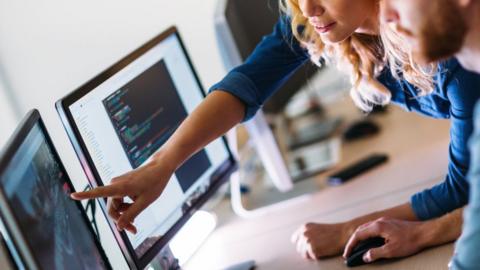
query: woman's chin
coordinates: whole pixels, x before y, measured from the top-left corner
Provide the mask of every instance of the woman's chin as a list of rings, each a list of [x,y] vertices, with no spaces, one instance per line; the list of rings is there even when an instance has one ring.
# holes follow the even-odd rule
[[[349,35],[345,36],[346,35],[338,35],[334,33],[330,32],[328,33],[319,33],[319,36],[324,44],[331,45],[338,43],[343,41],[349,37]]]

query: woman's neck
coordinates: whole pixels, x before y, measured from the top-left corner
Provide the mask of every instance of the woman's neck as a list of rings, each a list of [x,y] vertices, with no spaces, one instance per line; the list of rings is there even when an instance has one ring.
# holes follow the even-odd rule
[[[366,34],[371,35],[379,35],[380,30],[379,29],[379,22],[380,24],[379,15],[379,7],[378,4],[372,12],[371,16],[368,17],[363,23],[355,32],[358,33]]]

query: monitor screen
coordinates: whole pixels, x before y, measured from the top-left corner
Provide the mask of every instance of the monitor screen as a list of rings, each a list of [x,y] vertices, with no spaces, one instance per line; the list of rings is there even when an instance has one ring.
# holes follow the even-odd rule
[[[145,164],[203,99],[204,93],[176,30],[171,29],[164,34],[143,46],[125,59],[116,64],[105,73],[79,89],[61,102],[61,109],[69,116],[61,120],[76,131],[71,137],[82,145],[78,151],[90,161],[88,170],[92,170],[98,184],[108,185],[112,178],[123,174]],[[168,239],[165,235],[189,213],[197,200],[207,198],[206,192],[224,176],[226,165],[231,164],[233,159],[224,139],[217,139],[185,162],[173,175],[161,196],[134,220],[138,230],[137,234],[125,233],[127,245],[133,252],[134,261],[149,261],[143,259],[156,243],[163,238]]]
[[[15,142],[6,152],[2,159],[0,175],[0,186],[2,198],[2,218],[8,230],[17,231],[17,237],[12,237],[15,241],[20,254],[25,258],[26,269],[110,269],[109,264],[97,240],[81,204],[70,199],[69,195],[73,190],[73,186],[52,145],[37,113],[33,113],[27,126],[15,137]]]
[[[222,18],[220,21],[224,23],[227,28],[229,33],[221,32],[217,32],[217,37],[221,47],[226,46],[227,34],[232,36],[234,44],[242,62],[246,60],[262,40],[264,36],[271,34],[281,15],[279,4],[279,0],[220,0],[219,5],[220,9],[217,15]],[[309,62],[296,70],[280,88],[268,99],[262,109],[268,113],[277,113],[282,112],[286,105],[295,94],[305,86],[308,80],[320,69]],[[232,56],[223,54],[223,58]],[[242,63],[231,63],[235,65],[239,65]]]

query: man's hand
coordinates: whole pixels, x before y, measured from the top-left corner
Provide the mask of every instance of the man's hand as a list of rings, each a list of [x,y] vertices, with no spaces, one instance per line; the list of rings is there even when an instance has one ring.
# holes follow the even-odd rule
[[[421,222],[417,221],[412,208],[408,202],[391,208],[361,216],[343,223],[331,224],[321,224],[309,223],[304,225],[293,234],[292,238],[292,242],[296,244],[297,250],[304,258],[313,259],[318,259],[324,257],[333,256],[341,253],[347,243],[344,253],[344,257],[348,255],[357,242],[367,238],[378,236],[385,238],[387,243],[385,249],[388,247],[394,247],[393,252],[388,251],[384,258],[404,256],[413,254],[425,248],[439,245],[454,241],[460,236],[462,225],[462,209],[458,209],[451,213],[436,219]],[[378,259],[378,257],[369,257],[372,261]],[[405,243],[405,246],[399,247],[399,243]],[[356,234],[349,239],[355,230],[356,228]]]
[[[349,239],[344,252],[343,257],[346,258],[350,255],[354,247],[360,242],[367,239],[375,237],[381,237],[385,239],[385,245],[378,248],[373,248],[366,252],[363,258],[364,262],[372,262],[382,258],[392,258],[403,257],[415,254],[425,248],[426,244],[424,237],[424,222],[413,221],[409,221],[387,218],[381,218],[374,221],[359,226]]]
[[[173,170],[165,168],[165,166],[159,166],[159,163],[151,162],[128,173],[113,179],[109,185],[95,188],[89,191],[72,193],[71,196],[74,199],[79,200],[108,197],[107,206],[109,215],[115,222],[119,230],[125,229],[135,234],[137,230],[133,223],[135,218],[154,201],[158,198],[164,189],[173,173]],[[129,198],[134,203],[125,202],[125,198]]]
[[[347,223],[329,224],[325,224],[307,223],[299,228],[292,236],[291,240],[296,246],[297,252],[301,254],[306,259],[317,260],[323,257],[327,257],[337,255],[341,253],[350,235],[350,231]]]

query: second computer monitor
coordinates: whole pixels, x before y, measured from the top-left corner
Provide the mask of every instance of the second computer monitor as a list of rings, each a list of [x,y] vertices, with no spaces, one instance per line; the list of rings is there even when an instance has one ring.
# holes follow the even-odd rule
[[[38,112],[34,109],[24,120],[0,157],[0,212],[5,230],[4,234],[8,246],[19,269],[73,269],[111,269],[109,262],[92,228],[89,220],[82,207],[81,203],[70,199],[70,193],[74,191],[72,184],[52,143]]]
[[[145,164],[151,157],[167,140],[184,120],[204,98],[204,92],[186,52],[176,29],[170,28],[75,91],[57,103],[57,108],[86,173],[93,185],[108,185],[112,178],[124,174]],[[194,155],[177,170],[160,197],[136,218],[137,234],[123,233],[117,238],[131,266],[143,269],[197,208],[223,183],[228,179],[229,174],[235,167],[235,162],[224,139],[218,139]]]

